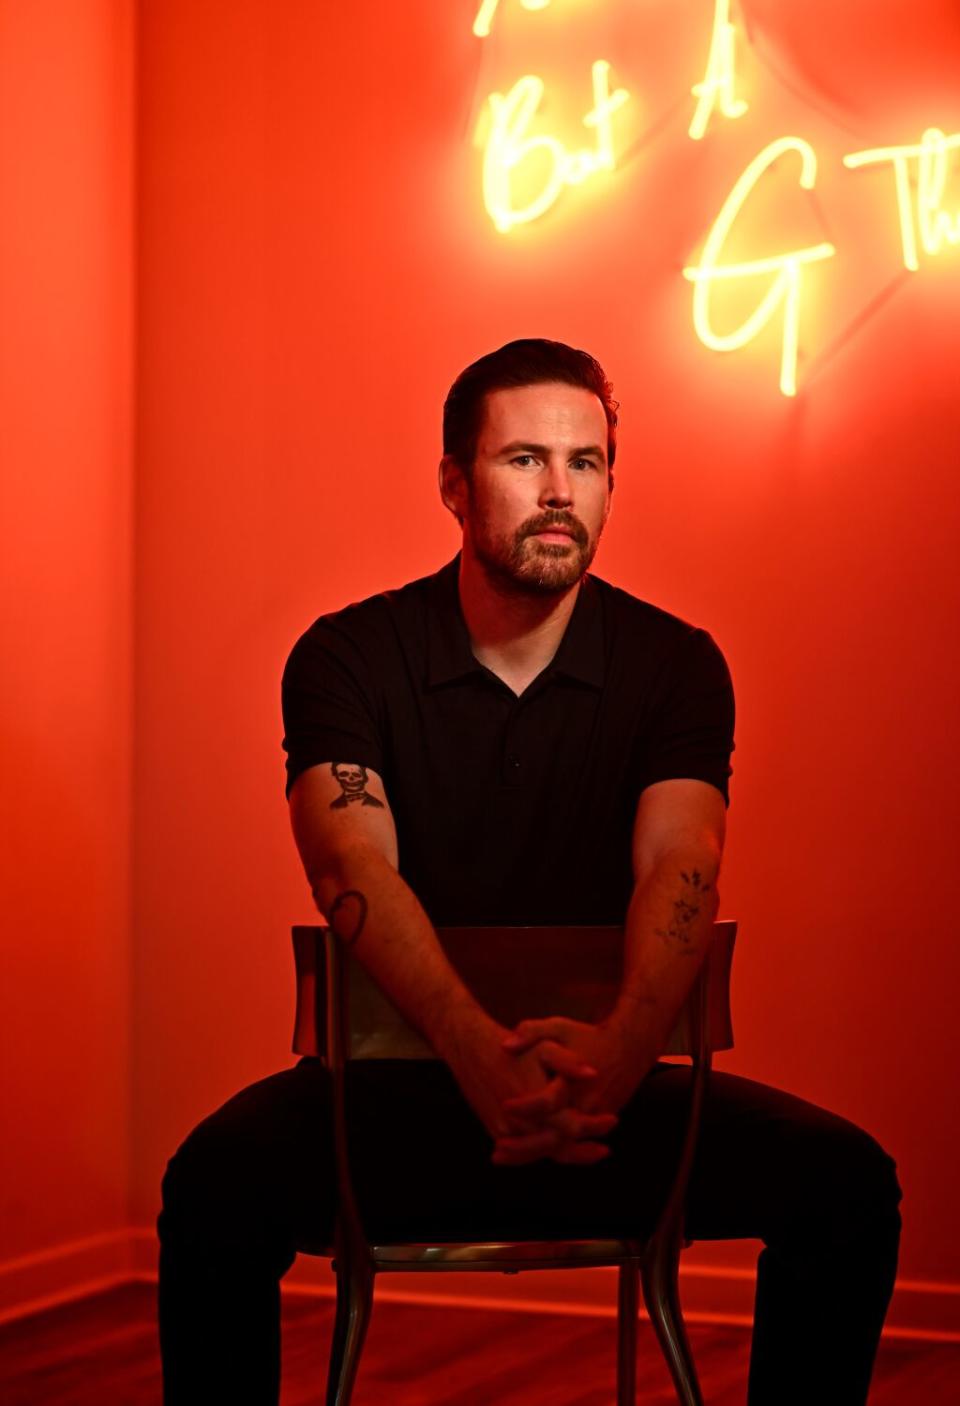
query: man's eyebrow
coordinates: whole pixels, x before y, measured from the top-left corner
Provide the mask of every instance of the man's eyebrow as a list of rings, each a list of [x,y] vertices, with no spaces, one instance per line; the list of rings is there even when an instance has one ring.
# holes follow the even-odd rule
[[[504,457],[514,454],[521,453],[536,454],[542,457],[548,455],[550,451],[548,446],[522,441],[514,441],[502,447],[498,452],[497,457]],[[590,445],[573,449],[570,454],[570,458],[586,457],[591,456],[601,459],[605,459],[605,450],[599,445]]]

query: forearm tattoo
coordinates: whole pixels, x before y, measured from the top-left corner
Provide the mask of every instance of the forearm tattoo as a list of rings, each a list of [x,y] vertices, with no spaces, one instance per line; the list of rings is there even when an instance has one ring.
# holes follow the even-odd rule
[[[331,764],[331,772],[340,785],[342,794],[331,802],[330,808],[344,809],[355,804],[377,808],[383,808],[383,803],[367,791],[368,773],[362,765],[336,762]]]
[[[337,895],[328,913],[328,922],[336,937],[346,946],[350,947],[354,945],[362,932],[367,916],[367,902],[363,894],[356,890],[347,890]]]
[[[691,944],[691,926],[700,912],[702,903],[706,895],[711,892],[712,885],[706,881],[697,869],[690,872],[680,871],[680,877],[684,885],[684,890],[680,897],[674,900],[672,916],[666,929],[656,927],[655,932],[665,944],[676,949],[684,955],[699,956],[699,947]]]

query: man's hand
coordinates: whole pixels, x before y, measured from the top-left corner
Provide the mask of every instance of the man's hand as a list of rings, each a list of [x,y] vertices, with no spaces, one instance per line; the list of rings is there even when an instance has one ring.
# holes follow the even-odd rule
[[[609,1147],[596,1140],[608,1134],[617,1123],[616,1115],[609,1111],[588,1111],[575,1105],[576,1091],[588,1087],[596,1078],[598,1072],[576,1054],[559,1046],[543,1051],[534,1041],[532,1049],[513,1052],[503,1047],[511,1032],[485,1017],[478,1021],[468,1018],[451,1025],[440,1052],[450,1067],[462,1092],[496,1143],[493,1160],[498,1165],[520,1164],[544,1157],[572,1164],[591,1164],[609,1155]]]
[[[631,1096],[653,1063],[653,1058],[640,1054],[636,1041],[628,1038],[620,1025],[609,1021],[594,1025],[562,1017],[523,1021],[502,1042],[502,1048],[516,1059],[526,1059],[534,1053],[548,1072],[562,1073],[572,1059],[597,1071],[594,1078],[570,1084],[574,1107],[586,1115],[616,1114]],[[527,1154],[539,1147],[539,1133],[520,1131],[497,1137],[495,1160],[499,1162],[516,1162],[530,1160]],[[526,1119],[549,1118],[551,1110],[543,1092],[535,1090],[506,1100],[503,1111],[510,1117]]]

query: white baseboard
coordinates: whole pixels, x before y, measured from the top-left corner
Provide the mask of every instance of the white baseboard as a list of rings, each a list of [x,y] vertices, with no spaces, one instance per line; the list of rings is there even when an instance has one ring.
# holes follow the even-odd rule
[[[0,1264],[0,1323],[127,1282],[150,1282],[156,1279],[156,1236],[150,1227],[131,1227],[52,1247]],[[385,1275],[378,1279],[377,1300],[503,1309],[518,1312],[552,1312],[580,1316],[616,1316],[616,1277],[613,1269],[586,1269],[574,1271],[540,1271],[515,1275],[463,1273]],[[684,1253],[681,1263],[681,1295],[685,1315],[690,1322],[721,1323],[751,1327],[758,1241],[699,1243]],[[884,1336],[918,1340],[960,1342],[960,1283],[899,1279],[884,1330]],[[328,1260],[300,1255],[284,1282],[284,1293],[333,1297],[334,1279]]]

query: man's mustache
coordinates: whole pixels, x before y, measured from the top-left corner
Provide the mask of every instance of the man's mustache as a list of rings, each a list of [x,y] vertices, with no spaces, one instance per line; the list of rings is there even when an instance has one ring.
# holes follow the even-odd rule
[[[547,531],[563,531],[568,532],[576,543],[582,546],[587,544],[587,534],[582,524],[575,520],[568,517],[553,517],[538,519],[526,525],[521,531],[521,538]]]

